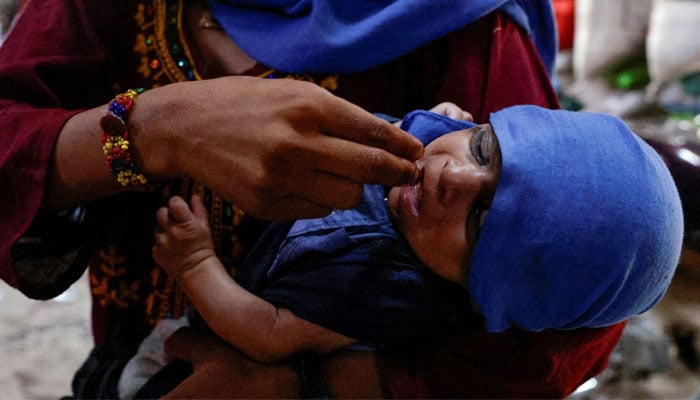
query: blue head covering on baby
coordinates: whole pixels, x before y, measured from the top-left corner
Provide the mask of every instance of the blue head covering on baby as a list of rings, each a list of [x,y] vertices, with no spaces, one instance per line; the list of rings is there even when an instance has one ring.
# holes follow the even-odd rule
[[[484,316],[489,331],[500,332],[514,326],[536,331],[549,328],[568,329],[609,325],[646,311],[659,301],[668,287],[679,259],[683,233],[682,211],[678,193],[668,169],[654,150],[638,137],[619,119],[601,114],[548,110],[532,106],[515,106],[492,114],[490,120],[500,144],[502,155],[502,167],[498,188],[473,254],[467,284],[473,300]]]

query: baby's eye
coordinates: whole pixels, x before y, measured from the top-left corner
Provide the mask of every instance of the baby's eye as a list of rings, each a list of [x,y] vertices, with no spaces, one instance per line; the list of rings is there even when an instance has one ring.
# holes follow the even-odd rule
[[[479,165],[484,166],[488,164],[489,160],[489,156],[487,146],[487,140],[485,140],[487,132],[483,127],[472,136],[471,145],[471,151],[473,156]]]

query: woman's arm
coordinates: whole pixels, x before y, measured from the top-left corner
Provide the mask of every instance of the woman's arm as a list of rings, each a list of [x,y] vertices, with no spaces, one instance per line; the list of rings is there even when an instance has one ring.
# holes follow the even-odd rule
[[[0,278],[24,290],[24,283],[16,276],[10,257],[10,248],[27,230],[39,211],[44,200],[47,176],[59,131],[71,117],[83,109],[93,107],[110,96],[113,67],[117,65],[112,55],[128,48],[129,44],[116,38],[129,28],[132,2],[111,2],[103,4],[78,1],[47,0],[26,2],[12,29],[0,47],[0,179],[0,226]],[[58,275],[54,269],[40,274],[46,281]],[[42,278],[37,276],[32,278],[39,282]]]
[[[210,187],[229,201],[256,216],[268,219],[283,219],[324,215],[334,208],[350,208],[359,200],[364,182],[392,185],[412,181],[417,171],[412,161],[422,153],[422,147],[417,140],[388,123],[308,82],[240,77],[227,77],[214,80],[178,83],[148,91],[138,97],[129,119],[129,134],[136,161],[145,175],[153,180],[190,176]],[[45,205],[59,209],[116,192],[120,189],[107,172],[98,140],[101,134],[99,120],[107,106],[103,106],[77,115],[70,119],[60,132],[55,149]]]
[[[518,333],[495,335],[478,332],[459,332],[463,337],[440,338],[427,344],[426,348],[413,348],[389,353],[385,351],[375,352],[340,351],[324,355],[320,361],[320,371],[333,398],[565,398],[586,379],[599,373],[605,368],[607,355],[615,346],[624,327],[624,323],[605,328],[577,330],[564,332],[548,331],[536,334]],[[193,373],[163,398],[299,398],[301,381],[292,367],[285,364],[266,365],[251,360],[215,336],[202,334],[187,327],[174,333],[166,342],[166,350],[170,357],[184,360],[193,364]]]
[[[289,363],[272,365],[259,363],[250,359],[214,335],[205,335],[188,328],[182,328],[169,337],[165,344],[169,357],[190,362],[193,366],[193,373],[172,391],[163,397],[175,399],[196,398],[300,398],[302,381]],[[353,351],[337,351],[323,356],[319,361],[320,373],[332,398],[361,399],[387,398],[391,393],[384,392],[380,381],[374,353]],[[406,381],[415,391],[405,390],[411,393],[411,398],[429,398],[426,391],[418,389],[410,380],[410,376],[407,372]]]

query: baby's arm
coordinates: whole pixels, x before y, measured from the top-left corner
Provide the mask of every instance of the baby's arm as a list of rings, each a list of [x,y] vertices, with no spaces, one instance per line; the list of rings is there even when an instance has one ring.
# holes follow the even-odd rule
[[[160,225],[155,234],[155,243],[152,253],[157,263],[178,280],[197,310],[217,334],[255,360],[267,363],[278,362],[300,352],[311,351],[323,353],[351,344],[354,340],[297,317],[289,310],[281,309],[243,289],[232,279],[214,253],[206,209],[199,197],[193,196],[191,210],[183,199],[176,196],[171,199],[167,207],[158,210],[156,217]]]

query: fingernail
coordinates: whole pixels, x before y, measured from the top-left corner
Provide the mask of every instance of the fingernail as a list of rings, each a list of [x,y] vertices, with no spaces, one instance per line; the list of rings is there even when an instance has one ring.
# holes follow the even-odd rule
[[[414,184],[419,182],[422,177],[423,173],[423,169],[420,166],[416,165],[414,176],[410,184]]]

